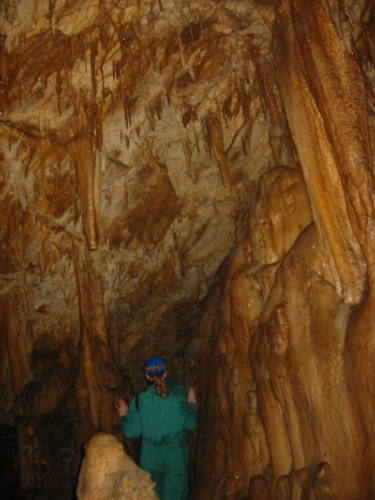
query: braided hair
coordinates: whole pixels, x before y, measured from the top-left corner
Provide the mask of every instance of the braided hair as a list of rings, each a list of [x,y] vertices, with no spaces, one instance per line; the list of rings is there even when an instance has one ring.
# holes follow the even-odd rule
[[[169,391],[166,384],[164,375],[165,371],[164,372],[152,374],[148,374],[149,376],[149,380],[153,383],[155,391],[155,395],[156,394],[164,399],[166,399],[169,395]]]

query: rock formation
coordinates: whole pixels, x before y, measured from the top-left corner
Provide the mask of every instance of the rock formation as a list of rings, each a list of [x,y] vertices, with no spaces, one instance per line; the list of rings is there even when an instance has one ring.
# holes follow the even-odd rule
[[[1,497],[72,499],[82,461],[82,446],[97,432],[116,435],[135,461],[139,444],[122,440],[115,402],[120,395],[127,400],[144,386],[142,363],[151,352],[165,356],[171,377],[198,390],[200,426],[191,438],[191,499],[247,498],[251,477],[265,477],[273,498],[363,500],[375,498],[374,391],[375,232],[374,219],[375,81],[375,9],[371,0],[30,0],[3,0],[0,8],[0,443],[13,467],[0,466]]]
[[[121,443],[113,435],[102,433],[96,433],[88,442],[85,446],[85,453],[80,470],[77,489],[76,492],[78,500],[106,500],[110,498],[114,500],[125,500],[129,498],[136,500],[157,500],[157,496],[154,491],[154,483],[152,482],[148,473],[138,467],[130,457],[124,453]]]

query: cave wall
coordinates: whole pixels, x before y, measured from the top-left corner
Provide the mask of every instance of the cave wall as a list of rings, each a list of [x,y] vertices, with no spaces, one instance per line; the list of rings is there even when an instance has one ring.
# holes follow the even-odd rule
[[[372,434],[373,254],[374,36],[374,10],[370,2],[239,0],[232,1],[134,0],[6,0],[0,6],[0,331],[0,424],[17,440],[21,494],[71,498],[82,456],[82,446],[96,430],[120,435],[114,401],[121,395],[129,398],[144,385],[140,366],[151,351],[163,355],[175,380],[198,387],[200,424],[192,440],[193,498],[245,497],[251,475],[262,474],[270,481],[274,498],[285,484],[291,499],[321,499],[325,487],[332,498],[356,500],[375,496],[372,478],[375,457],[370,442]],[[137,449],[125,442],[126,449],[134,458]]]
[[[207,298],[194,350],[202,355],[199,373],[206,416],[202,418],[202,436],[198,445],[198,473],[200,477],[197,498],[219,498],[223,491],[236,498],[246,494],[251,476],[261,474],[268,478],[274,498],[334,498],[347,499],[374,498],[372,445],[373,421],[373,388],[371,368],[374,364],[373,333],[373,174],[373,62],[373,44],[363,24],[361,33],[353,24],[353,14],[324,2],[279,2],[276,15],[274,64],[278,86],[300,165],[298,169],[276,168],[261,176],[257,198],[248,212],[232,252],[219,271],[217,282]]]

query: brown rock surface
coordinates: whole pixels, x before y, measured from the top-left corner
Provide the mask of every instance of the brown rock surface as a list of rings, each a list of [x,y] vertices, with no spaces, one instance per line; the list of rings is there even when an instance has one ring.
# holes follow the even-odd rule
[[[0,469],[2,497],[71,499],[74,491],[85,442],[97,431],[120,435],[115,401],[143,388],[142,362],[151,352],[165,356],[173,379],[198,388],[200,425],[191,439],[192,499],[206,500],[247,497],[250,478],[261,474],[268,480],[273,498],[356,500],[375,499],[375,391],[373,379],[375,345],[374,290],[375,10],[371,0],[197,0],[2,0],[0,6],[0,423],[9,457],[18,452],[19,487]],[[136,460],[138,444],[124,442],[127,453]]]

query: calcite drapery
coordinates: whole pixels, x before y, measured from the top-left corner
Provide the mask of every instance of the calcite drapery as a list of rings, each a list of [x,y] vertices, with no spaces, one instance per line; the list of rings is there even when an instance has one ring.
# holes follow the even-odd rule
[[[367,244],[373,232],[373,181],[371,173],[371,156],[368,130],[365,85],[360,66],[337,33],[331,20],[327,17],[321,4],[317,2],[310,3],[306,22],[300,22],[302,10],[306,14],[306,6],[298,2],[293,3],[293,16],[287,19],[287,1],[280,8],[281,37],[276,61],[279,87],[303,170],[316,225],[326,245],[328,260],[331,254],[338,276],[338,288],[349,302],[359,303],[365,284],[366,265],[363,254],[372,262],[371,249]]]

